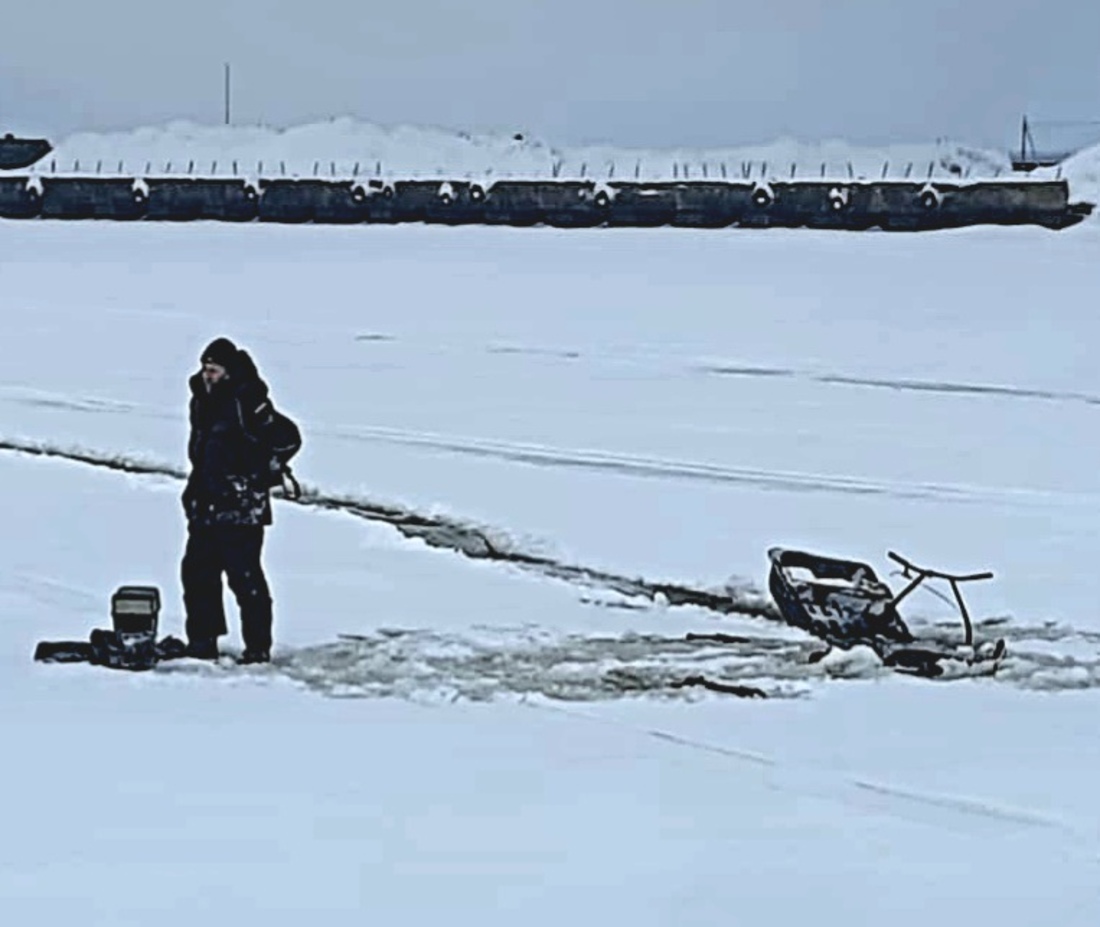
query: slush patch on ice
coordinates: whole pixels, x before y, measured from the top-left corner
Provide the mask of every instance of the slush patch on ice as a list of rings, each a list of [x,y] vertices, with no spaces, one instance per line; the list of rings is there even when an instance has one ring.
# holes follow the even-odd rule
[[[578,702],[637,697],[688,700],[704,697],[702,688],[683,686],[685,680],[702,677],[722,685],[752,687],[770,698],[802,697],[829,680],[872,680],[894,676],[870,647],[832,648],[819,659],[823,643],[787,627],[762,629],[747,620],[722,628],[740,633],[690,634],[680,637],[627,633],[620,636],[565,635],[536,627],[475,627],[462,635],[415,629],[383,629],[285,653],[259,674],[276,674],[327,696],[444,701],[539,697]],[[1100,649],[1094,648],[1091,658],[1049,654],[1026,646],[1026,629],[1020,629],[1022,640],[1010,644],[1009,654],[992,675],[987,664],[968,665],[963,661],[945,661],[939,683],[965,679],[1032,690],[1056,691],[1100,687]],[[189,662],[164,664],[159,671],[171,673],[217,673],[225,670]]]
[[[637,634],[608,637],[565,635],[534,627],[517,628],[475,628],[462,636],[426,630],[386,629],[325,644],[294,650],[261,670],[265,676],[273,672],[329,697],[400,698],[418,701],[489,701],[504,698],[542,697],[577,702],[636,697],[687,700],[705,697],[703,688],[683,685],[686,679],[701,676],[723,685],[752,687],[772,699],[804,696],[807,682],[829,675],[808,662],[816,641],[758,637],[733,643]],[[191,662],[162,664],[158,672],[225,674],[221,667]]]

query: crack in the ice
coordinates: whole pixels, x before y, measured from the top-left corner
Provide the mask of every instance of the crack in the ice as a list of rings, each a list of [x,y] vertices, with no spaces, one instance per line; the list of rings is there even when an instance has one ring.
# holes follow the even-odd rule
[[[961,819],[983,819],[996,826],[1027,827],[1059,832],[1076,844],[1092,849],[1093,839],[1059,816],[1044,811],[1011,807],[989,800],[914,789],[834,772],[819,766],[805,767],[764,754],[649,727],[640,727],[595,714],[579,706],[545,703],[525,703],[532,709],[549,711],[630,732],[690,750],[711,754],[760,767],[772,788],[805,796],[816,796],[858,806],[865,811],[869,797],[889,814],[906,818],[915,817],[909,809],[917,809],[917,819],[930,824],[932,813],[945,812]]]
[[[506,547],[491,538],[488,530],[454,519],[420,514],[410,510],[347,496],[327,494],[305,487],[300,498],[291,502],[304,506],[347,513],[374,522],[390,525],[407,538],[419,540],[432,547],[454,551],[472,559],[500,562],[578,585],[613,591],[629,597],[640,597],[674,606],[694,606],[725,614],[742,614],[773,619],[779,618],[778,611],[764,594],[750,587],[719,590],[701,590],[674,583],[651,582],[585,566],[564,563],[551,558]],[[0,451],[53,458],[138,475],[160,476],[181,480],[187,476],[182,469],[156,462],[119,455],[106,455],[82,449],[66,449],[38,442],[0,439]]]

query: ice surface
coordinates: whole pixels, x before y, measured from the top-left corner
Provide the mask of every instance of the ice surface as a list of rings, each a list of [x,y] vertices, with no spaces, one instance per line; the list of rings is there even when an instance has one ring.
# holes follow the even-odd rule
[[[0,918],[15,923],[292,924],[313,913],[334,924],[467,922],[808,923],[826,910],[836,922],[926,925],[930,909],[967,923],[1093,925],[1100,916],[1097,512],[1095,314],[1083,310],[1097,290],[1097,230],[973,229],[915,236],[629,230],[326,228],[0,223],[5,318],[0,441],[140,461],[159,473],[131,474],[61,459],[0,451],[5,516],[0,523],[0,735],[6,762],[0,801]],[[279,502],[265,554],[276,596],[276,664],[240,672],[184,662],[141,676],[31,662],[37,640],[81,638],[108,621],[109,594],[122,583],[155,583],[165,594],[164,631],[181,633],[177,566],[184,536],[176,473],[184,462],[186,381],[204,344],[223,333],[246,345],[307,438],[296,472],[321,492],[480,527],[501,547],[622,574],[713,589],[765,581],[768,546],[797,546],[871,562],[896,589],[886,549],[950,570],[994,569],[995,580],[966,589],[980,638],[1006,637],[1011,657],[997,676],[932,683],[888,674],[863,650],[821,654],[818,641],[769,620],[650,602],[421,544],[378,519]],[[961,629],[944,600],[915,593],[904,609],[921,632],[956,637]],[[740,699],[671,684],[698,671],[762,689],[771,699]]]

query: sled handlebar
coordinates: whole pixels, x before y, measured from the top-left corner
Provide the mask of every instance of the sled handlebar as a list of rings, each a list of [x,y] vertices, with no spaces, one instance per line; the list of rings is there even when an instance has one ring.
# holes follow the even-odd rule
[[[991,579],[995,575],[989,571],[971,574],[952,574],[918,566],[892,551],[888,551],[887,556],[907,569],[912,570],[926,577],[939,578],[955,582],[960,582]]]
[[[993,573],[989,571],[971,574],[952,574],[917,566],[893,551],[888,551],[887,556],[904,567],[907,578],[910,570],[918,574],[915,579],[910,579],[907,587],[894,598],[895,605],[908,595],[927,578],[937,578],[947,580],[954,594],[964,625],[966,646],[973,646],[973,627],[958,584],[962,582],[993,578]]]

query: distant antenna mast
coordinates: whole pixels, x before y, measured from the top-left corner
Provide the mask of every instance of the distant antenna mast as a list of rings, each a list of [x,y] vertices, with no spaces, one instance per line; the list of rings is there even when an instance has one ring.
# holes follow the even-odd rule
[[[224,66],[224,120],[227,127],[230,123],[230,65],[227,61]]]

